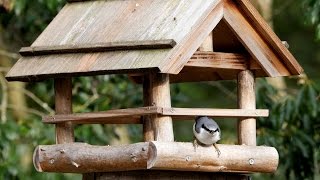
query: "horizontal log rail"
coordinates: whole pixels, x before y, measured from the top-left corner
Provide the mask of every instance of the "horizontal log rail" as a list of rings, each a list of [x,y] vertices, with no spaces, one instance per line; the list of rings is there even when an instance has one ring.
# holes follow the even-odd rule
[[[240,117],[268,117],[269,113],[269,110],[263,109],[250,110],[248,109],[220,109],[198,108],[166,108],[151,106],[147,107],[123,109],[112,110],[101,112],[81,113],[60,115],[46,116],[43,117],[43,123],[59,123],[69,121],[75,124],[141,124],[141,117],[147,115],[155,115],[172,116],[173,120],[189,119],[193,119],[197,116],[223,117],[239,118]]]
[[[217,145],[221,152],[219,157],[212,146],[206,147],[199,146],[195,149],[192,143],[170,142],[154,142],[146,142],[127,145],[113,146],[95,146],[82,143],[59,144],[53,145],[40,145],[35,150],[33,158],[34,165],[37,171],[44,172],[75,173],[106,172],[150,169],[153,170],[167,170],[190,171],[215,172],[252,173],[258,172],[265,173],[271,173],[276,171],[278,165],[279,157],[277,150],[273,147],[259,146],[233,145],[225,145],[219,144]]]

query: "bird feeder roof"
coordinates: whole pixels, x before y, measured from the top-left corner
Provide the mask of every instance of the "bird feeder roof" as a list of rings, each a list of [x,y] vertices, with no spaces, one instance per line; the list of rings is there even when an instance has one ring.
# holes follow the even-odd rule
[[[30,81],[52,78],[119,73],[143,73],[152,70],[162,73],[179,74],[193,56],[197,49],[206,38],[210,32],[215,31],[215,27],[226,26],[232,34],[225,34],[229,31],[218,30],[217,35],[230,39],[233,35],[248,55],[261,69],[261,76],[271,76],[269,77],[296,75],[301,74],[303,70],[289,51],[247,0],[232,1],[228,0],[104,0],[72,2],[70,0],[30,47],[25,47],[20,50],[21,57],[6,76],[7,80]],[[216,44],[219,50],[223,47],[224,42],[217,40]]]

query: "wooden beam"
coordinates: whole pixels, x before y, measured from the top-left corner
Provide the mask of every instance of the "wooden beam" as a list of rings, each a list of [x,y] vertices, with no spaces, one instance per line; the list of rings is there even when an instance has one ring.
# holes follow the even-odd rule
[[[191,58],[185,66],[190,67],[204,67],[218,69],[229,69],[242,70],[249,69],[248,65],[249,63],[249,58],[245,55],[235,53],[231,53],[211,52],[196,52]]]
[[[227,24],[233,31],[254,59],[257,61],[270,77],[285,76],[291,75],[288,70],[280,60],[278,56],[270,46],[265,41],[260,34],[258,34],[245,17],[239,10],[235,5],[233,1],[226,0],[225,4],[224,13],[224,20]]]
[[[75,124],[140,124],[141,122],[141,116],[148,115],[156,114],[160,114],[162,113],[162,109],[158,107],[153,107],[149,106],[149,107],[136,108],[122,109],[110,110],[102,112],[81,113],[73,114],[62,115],[46,116],[43,117],[43,122],[46,123],[55,123],[69,121],[74,123]]]
[[[144,107],[142,108],[135,108],[127,109],[111,110],[103,112],[89,113],[83,113],[63,115],[45,116],[43,118],[43,123],[57,123],[61,122],[70,121],[75,124],[138,124],[142,123],[140,119],[141,116],[152,115],[157,115],[172,116],[172,118],[176,120],[192,118],[196,116],[226,117],[236,118],[243,117],[268,117],[269,113],[269,110],[263,109],[259,110],[241,109],[220,109],[198,108],[172,108],[150,107]]]
[[[54,79],[55,99],[55,110],[57,115],[61,115],[70,114],[72,113],[72,79],[68,78],[57,78],[59,79]],[[74,141],[74,135],[73,124],[69,121],[63,121],[65,122],[57,123],[56,126],[56,142],[57,144],[66,143],[70,143]]]
[[[150,88],[151,92],[150,97],[150,101],[154,106],[158,106],[168,108],[172,107],[171,106],[170,85],[169,78],[169,74],[151,73],[149,78],[150,82]],[[152,127],[154,132],[154,139],[157,141],[174,141],[172,118],[170,116],[160,115],[154,115],[156,116],[151,116]]]
[[[268,117],[269,113],[269,110],[260,110],[240,109],[219,109],[199,108],[163,108],[163,113],[161,114],[166,115],[173,116],[174,119],[187,119],[191,117],[200,116],[221,117],[228,117],[232,118],[245,117]]]
[[[201,44],[208,36],[216,26],[223,17],[223,3],[221,0],[217,0],[215,4],[211,8],[206,16],[201,18],[188,35],[183,40],[178,46],[174,47],[176,51],[173,51],[165,58],[170,59],[169,64],[164,64],[164,68],[160,70],[163,72],[167,72],[170,74],[178,74],[187,62],[194,52],[198,49]]]
[[[249,0],[242,0],[240,1],[234,1],[246,16],[249,20],[252,25],[254,26],[256,31],[263,37],[266,42],[268,42],[273,49],[278,52],[278,55],[283,59],[283,63],[286,64],[286,65],[292,74],[293,75],[298,75],[302,73],[303,69],[294,57],[289,51],[287,46],[283,43],[268,24],[263,18],[260,14],[250,2]]]
[[[246,110],[255,110],[256,108],[255,87],[255,81],[254,76],[252,72],[248,70],[239,73],[238,78],[238,108]],[[240,118],[238,122],[238,142],[241,146],[242,144],[249,145],[256,145],[256,119],[252,118]]]
[[[204,147],[200,146],[195,149],[192,143],[168,142],[162,142],[154,141],[148,142],[116,146],[94,146],[83,143],[76,143],[57,145],[40,145],[35,150],[33,160],[36,169],[41,172],[78,173],[101,172],[126,171],[131,170],[167,170],[190,171],[213,172],[246,173],[252,173],[256,172],[267,173],[271,173],[276,171],[278,165],[279,157],[277,150],[273,147],[261,146],[224,145],[220,144],[217,145],[221,152],[219,157],[212,146]]]
[[[40,145],[34,150],[33,161],[35,167],[38,172],[50,172],[73,173],[83,173],[106,172],[124,170],[132,170],[147,169],[147,163],[149,156],[152,156],[153,151],[149,151],[149,143],[139,143],[127,145],[113,146],[94,146],[84,143],[69,143],[71,144],[47,145]]]
[[[141,117],[144,116],[171,116],[175,120],[186,119],[192,119],[196,116],[224,117],[238,118],[241,117],[268,117],[270,111],[266,109],[220,109],[198,108],[172,108],[168,107],[166,108],[151,106],[147,107],[112,110],[101,112],[86,113],[68,114],[64,115],[44,116],[42,121],[45,123],[59,123],[69,121],[75,124],[142,124]]]
[[[155,140],[154,135],[154,129],[152,126],[152,122],[151,117],[150,115],[146,115],[142,117],[143,119],[143,138],[145,142],[149,141],[153,141]],[[150,77],[149,74],[145,74],[143,77],[143,98],[144,106],[152,106],[151,96],[152,92],[150,81]]]
[[[48,46],[43,46],[25,47],[21,48],[19,52],[22,56],[31,56],[44,55],[55,54],[78,53],[86,53],[101,52],[121,50],[129,50],[160,49],[173,48],[176,44],[176,42],[172,39],[166,39],[164,40],[156,40],[134,41],[111,42],[96,44],[90,44],[70,45]]]

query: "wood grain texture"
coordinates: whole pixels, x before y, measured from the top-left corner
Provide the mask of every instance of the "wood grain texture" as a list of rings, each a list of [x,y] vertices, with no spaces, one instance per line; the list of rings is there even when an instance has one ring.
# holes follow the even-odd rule
[[[160,68],[161,72],[165,72],[171,74],[178,74],[194,53],[208,36],[223,17],[223,3],[219,0],[217,1],[212,1],[212,3],[209,7],[207,11],[206,16],[201,17],[202,19],[197,22],[197,23],[181,42],[181,43],[177,44],[173,49],[168,55]]]
[[[203,21],[220,0],[151,0],[139,0],[121,1],[118,0],[114,1],[92,1],[77,3],[68,3],[31,46],[31,47],[44,46],[69,46],[74,44],[80,46],[84,44],[97,44],[110,42],[137,41],[151,41],[165,39],[174,39],[177,43],[176,47],[192,37],[197,37],[197,46],[194,50],[200,45],[207,35],[202,35],[204,29],[198,29],[208,27],[208,34],[213,28],[211,20],[218,17],[211,16],[204,24]],[[77,53],[79,54],[48,55],[32,57],[22,57],[11,70],[7,75],[7,80],[12,80],[29,81],[57,77],[104,74],[117,73],[140,72],[151,68],[161,70],[170,65],[169,63],[172,52],[179,49],[172,48],[172,49],[118,51],[99,53]],[[189,59],[193,52],[187,55]],[[220,20],[223,15],[220,13]]]
[[[238,108],[241,109],[249,109],[253,110],[256,109],[255,87],[255,81],[254,76],[251,71],[247,70],[239,73],[238,78]],[[252,145],[252,146],[256,145],[256,119],[252,118],[240,118],[238,121],[238,142],[241,146],[243,144],[248,145]]]
[[[127,145],[111,146],[95,146],[84,143],[69,143],[71,144],[48,145],[41,145],[36,148],[34,152],[33,160],[35,168],[39,172],[52,172],[75,173],[107,172],[113,171],[126,170],[132,170],[147,169],[147,164],[148,158],[152,157],[153,152],[149,150],[149,143],[139,143]]]
[[[156,116],[171,116],[175,120],[185,119],[193,120],[197,116],[223,117],[237,118],[240,117],[268,117],[270,111],[266,109],[220,109],[198,108],[175,108],[167,107],[165,108],[161,107],[152,106],[148,107],[134,108],[125,109],[111,110],[102,112],[82,113],[61,115],[47,116],[43,116],[43,123],[54,123],[71,122],[74,124],[138,124],[145,123],[145,121],[141,121],[141,117],[148,116],[155,116],[149,120],[151,124],[155,117]],[[147,135],[150,139],[154,139],[153,135]],[[148,125],[148,128],[153,128],[153,125]],[[146,130],[148,134],[154,131],[154,129],[150,132]]]
[[[248,59],[249,59],[246,55],[233,53],[229,53],[209,52],[196,52],[191,58],[185,66],[190,67],[203,67],[219,69],[233,69],[242,70],[249,69],[248,65],[249,63]]]
[[[280,59],[275,52],[264,40],[260,34],[258,34],[252,26],[234,4],[233,1],[226,1],[224,12],[224,19],[229,27],[231,28],[253,58],[257,61],[270,77],[285,76],[291,75],[288,70],[280,60]]]
[[[218,156],[215,150],[212,146],[204,147],[199,146],[196,151],[192,143],[168,142],[158,142],[154,141],[151,145],[154,146],[155,154],[153,157],[148,160],[148,169],[169,170],[198,171],[207,172],[221,172],[244,173],[262,172],[267,173],[275,172],[278,166],[279,156],[277,151],[274,147],[258,146],[225,145],[221,144],[217,145],[222,154],[218,158]]]
[[[199,146],[195,151],[193,143],[165,142],[152,141],[152,142],[137,143],[128,145],[112,146],[94,146],[83,143],[76,143],[53,145],[40,145],[35,150],[33,160],[36,169],[41,172],[64,172],[77,173],[100,172],[129,171],[127,170],[169,170],[188,171],[211,172],[254,173],[254,172],[273,173],[277,168],[279,159],[279,155],[275,148],[264,146],[226,145],[218,144],[221,154],[219,157],[212,146],[206,147]]]
[[[163,115],[169,115],[173,117],[173,119],[185,119],[192,118],[198,116],[222,117],[236,118],[241,117],[268,117],[269,115],[269,110],[263,110],[243,109],[218,109],[198,108],[163,108]]]
[[[61,79],[62,78],[58,79],[54,79],[55,97],[55,110],[57,115],[62,114],[71,114],[72,112],[72,79],[67,78]],[[74,134],[73,125],[71,122],[65,121],[66,122],[58,123],[56,125],[56,142],[57,144],[74,142]]]
[[[153,141],[155,140],[154,135],[154,129],[152,126],[152,120],[150,115],[144,115],[143,117],[142,115],[143,123],[143,139],[145,142],[148,141]],[[149,74],[145,74],[143,77],[143,100],[144,106],[152,106],[151,96],[152,92],[152,88],[150,83],[151,83]]]
[[[71,45],[41,46],[25,47],[21,48],[19,52],[22,56],[35,56],[44,55],[57,54],[80,53],[86,53],[103,52],[110,51],[131,50],[135,50],[158,49],[162,49],[173,48],[176,44],[176,43],[173,39],[169,39],[167,40],[163,40],[141,41],[133,41],[115,42],[111,42],[96,44],[91,44]]]
[[[281,58],[282,61],[290,71],[291,75],[298,75],[302,73],[303,69],[294,57],[289,51],[287,47],[282,42],[272,29],[259,13],[250,2],[249,0],[242,0],[238,1],[234,1],[237,5],[242,11],[248,19],[257,32],[262,36],[265,41],[269,43],[272,48],[276,51]]]
[[[167,74],[151,73],[149,78],[150,82],[150,88],[151,92],[150,97],[150,102],[151,102],[153,106],[158,106],[168,108],[172,107],[171,106],[171,101],[170,88],[169,75]],[[174,141],[172,118],[170,116],[160,115],[154,115],[156,116],[151,116],[152,127],[154,132],[154,139],[157,141]]]
[[[141,116],[148,115],[152,115],[161,114],[162,112],[162,108],[157,107],[153,107],[149,107],[135,108],[110,110],[102,112],[79,113],[75,114],[60,115],[48,116],[44,116],[43,118],[43,122],[46,123],[55,123],[69,121],[75,124],[141,124]]]

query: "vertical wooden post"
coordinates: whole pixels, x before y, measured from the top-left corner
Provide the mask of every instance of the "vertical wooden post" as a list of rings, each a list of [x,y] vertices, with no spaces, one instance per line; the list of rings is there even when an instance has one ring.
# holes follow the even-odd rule
[[[255,87],[255,81],[253,73],[249,70],[244,70],[246,71],[241,71],[238,75],[238,107],[241,109],[256,109]],[[251,145],[255,146],[256,144],[256,119],[252,118],[241,118],[238,122],[238,143],[240,144]]]
[[[55,108],[56,114],[68,114],[72,113],[72,79],[70,78],[56,78],[58,79],[54,79],[55,97]],[[60,123],[56,124],[56,142],[57,144],[68,143],[74,142],[74,135],[73,126],[71,122],[68,122],[64,123]]]
[[[151,116],[144,116],[143,119],[143,138],[145,142],[148,141],[154,141],[154,131],[152,127],[152,123]],[[150,78],[149,74],[145,74],[143,80],[143,98],[144,106],[152,106],[151,95],[151,89]]]
[[[151,73],[150,76],[150,84],[151,94],[150,99],[152,103],[152,105],[162,107],[171,107],[171,102],[170,89],[169,74]],[[151,116],[152,127],[154,132],[154,139],[157,141],[174,141],[173,129],[172,118],[169,116],[163,116],[157,115],[155,116]]]

